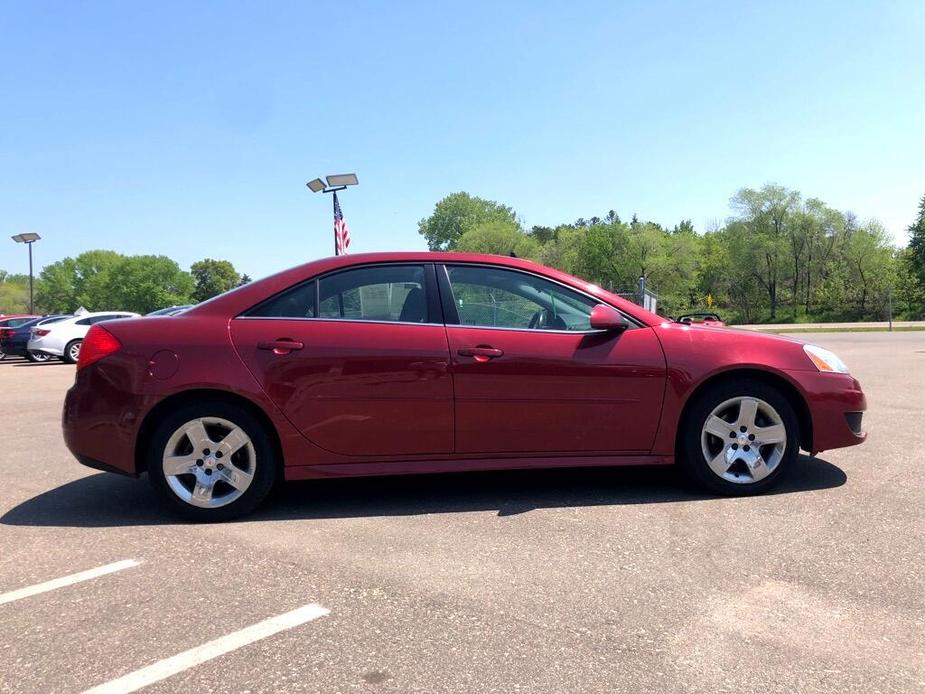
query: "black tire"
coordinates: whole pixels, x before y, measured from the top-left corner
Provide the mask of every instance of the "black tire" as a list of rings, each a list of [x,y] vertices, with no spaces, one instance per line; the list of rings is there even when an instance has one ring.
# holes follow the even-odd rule
[[[53,357],[47,353],[39,352],[33,352],[27,350],[26,357],[30,362],[37,363],[44,363],[49,361]]]
[[[0,351],[0,361],[5,360],[7,355],[1,350]]]
[[[156,491],[172,511],[187,519],[198,522],[218,522],[227,521],[250,513],[266,498],[279,477],[280,463],[275,447],[263,423],[242,407],[218,400],[187,404],[172,411],[157,424],[145,454],[149,480]],[[166,479],[163,468],[163,457],[170,438],[186,423],[202,417],[220,418],[234,424],[244,430],[253,445],[255,455],[253,480],[241,496],[225,505],[213,508],[201,508],[181,499],[171,488]]]
[[[709,492],[730,496],[744,496],[762,493],[776,485],[793,467],[800,451],[800,438],[799,421],[790,402],[779,390],[764,382],[751,379],[722,382],[710,387],[698,395],[687,410],[681,429],[678,454],[678,461],[685,474],[696,484]],[[754,482],[738,483],[724,479],[710,469],[701,444],[701,437],[705,423],[715,408],[731,399],[750,396],[762,400],[776,410],[785,429],[786,437],[785,448],[775,468],[764,478]]]
[[[66,345],[65,349],[61,359],[67,363],[72,364],[76,364],[78,360],[71,356],[71,351],[75,346],[79,349],[80,345],[82,345],[82,339],[76,339],[78,340],[73,340]]]

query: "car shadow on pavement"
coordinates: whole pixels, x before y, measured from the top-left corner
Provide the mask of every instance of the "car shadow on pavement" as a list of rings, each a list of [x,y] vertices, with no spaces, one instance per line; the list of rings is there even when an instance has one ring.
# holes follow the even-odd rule
[[[315,480],[282,484],[254,514],[243,518],[240,522],[399,516],[496,510],[498,516],[509,516],[546,508],[689,502],[717,498],[691,487],[674,466],[556,469]],[[47,491],[22,503],[0,517],[0,523],[17,526],[106,527],[169,524],[179,521],[160,504],[148,482],[105,473],[92,475]],[[768,494],[777,495],[828,489],[842,486],[848,478],[840,468],[822,459],[801,456],[800,463],[790,476]]]
[[[35,368],[55,366],[71,366],[60,359],[54,358],[44,362],[32,362],[26,359],[20,359],[12,358],[8,356],[5,360],[0,360],[0,367],[4,366],[8,366],[16,368]]]

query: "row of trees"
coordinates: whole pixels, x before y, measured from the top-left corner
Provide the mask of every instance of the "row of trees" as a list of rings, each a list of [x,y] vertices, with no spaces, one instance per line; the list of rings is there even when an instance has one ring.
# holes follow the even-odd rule
[[[632,292],[640,276],[658,294],[660,312],[670,315],[715,306],[736,322],[885,319],[890,303],[896,316],[921,317],[925,311],[925,197],[917,220],[910,228],[910,247],[896,249],[878,221],[859,221],[853,213],[836,210],[821,201],[777,185],[767,185],[759,189],[742,188],[729,200],[733,214],[724,224],[698,235],[689,219],[669,228],[633,217],[625,223],[615,211],[566,224],[525,228],[511,207],[460,192],[438,201],[432,214],[419,222],[419,230],[431,249],[513,254],[558,268],[619,292]]]
[[[419,230],[431,249],[514,254],[562,269],[618,292],[632,293],[640,276],[659,296],[659,311],[667,315],[715,307],[735,322],[884,319],[891,305],[895,317],[920,318],[925,314],[925,196],[916,219],[910,226],[908,247],[894,248],[879,222],[858,220],[852,213],[836,210],[819,200],[776,185],[767,185],[760,189],[741,188],[729,201],[733,213],[724,224],[698,234],[689,219],[669,228],[633,217],[626,223],[615,210],[568,224],[526,227],[509,206],[459,192],[438,201],[431,215],[419,222]],[[125,256],[112,251],[94,250],[45,266],[36,281],[36,309],[45,312],[71,312],[81,305],[91,310],[120,308],[143,313],[166,306],[202,301],[250,280],[227,261],[206,259],[193,264],[188,273],[167,256]],[[28,277],[0,272],[0,313],[22,312],[28,308]]]
[[[173,260],[165,256],[143,255],[126,256],[110,250],[91,250],[72,258],[68,257],[45,267],[35,280],[35,309],[42,313],[71,312],[82,306],[91,311],[117,309],[146,313],[159,308],[202,301],[251,280],[247,275],[241,275],[228,260],[205,259],[192,264],[189,272],[185,271]],[[0,313],[25,312],[28,308],[28,275],[9,275],[0,270]]]

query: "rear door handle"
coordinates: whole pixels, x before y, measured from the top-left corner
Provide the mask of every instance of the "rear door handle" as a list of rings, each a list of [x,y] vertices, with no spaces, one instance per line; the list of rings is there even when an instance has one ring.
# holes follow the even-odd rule
[[[268,341],[261,341],[257,343],[257,348],[263,350],[270,350],[279,355],[284,355],[295,350],[300,350],[304,348],[304,343],[302,342],[289,339],[279,339]]]
[[[479,347],[461,348],[456,352],[461,356],[468,356],[473,357],[476,362],[483,363],[495,358],[503,356],[503,350],[486,346],[477,346]]]

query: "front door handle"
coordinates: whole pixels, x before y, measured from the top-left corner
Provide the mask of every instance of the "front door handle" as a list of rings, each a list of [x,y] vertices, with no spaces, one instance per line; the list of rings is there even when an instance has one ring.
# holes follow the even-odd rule
[[[460,348],[457,353],[461,356],[470,356],[477,362],[484,363],[492,359],[500,357],[504,354],[503,350],[486,346],[480,346],[468,348]]]
[[[261,341],[257,343],[257,348],[263,350],[271,350],[275,354],[280,355],[284,355],[296,350],[300,350],[304,348],[304,343],[290,339],[283,338],[281,339],[266,341]]]

